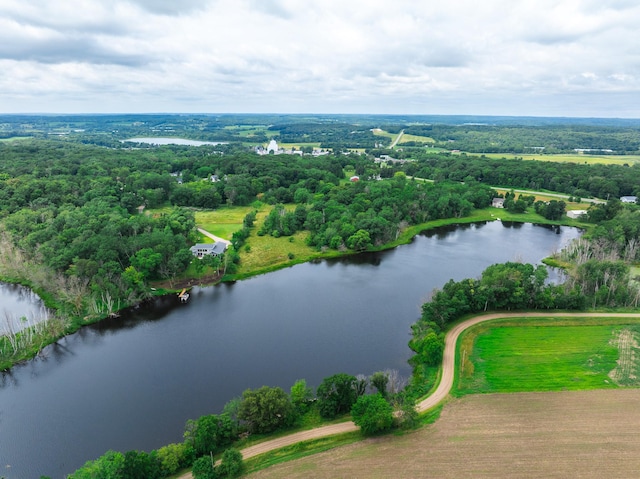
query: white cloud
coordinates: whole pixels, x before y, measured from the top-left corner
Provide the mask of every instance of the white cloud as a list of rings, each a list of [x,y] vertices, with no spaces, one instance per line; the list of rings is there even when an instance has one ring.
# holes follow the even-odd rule
[[[640,92],[640,61],[636,29],[640,16],[640,6],[632,0],[483,0],[453,0],[436,4],[409,0],[188,0],[67,0],[58,3],[41,0],[4,0],[0,6],[0,106],[5,111],[230,111],[548,114],[604,116],[640,116],[640,106],[630,107]],[[606,105],[607,93],[616,96]]]

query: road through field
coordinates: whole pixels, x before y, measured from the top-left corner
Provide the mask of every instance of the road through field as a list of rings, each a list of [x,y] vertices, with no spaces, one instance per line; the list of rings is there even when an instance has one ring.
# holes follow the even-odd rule
[[[590,318],[596,317],[617,318],[640,318],[640,313],[565,313],[530,312],[526,313],[498,313],[475,316],[454,326],[446,335],[443,358],[441,379],[434,392],[415,406],[419,412],[424,412],[436,406],[446,398],[452,387],[455,374],[455,362],[456,344],[459,337],[465,330],[480,323],[497,319],[516,318],[526,317],[531,318],[577,318],[581,317]],[[326,426],[296,433],[260,443],[242,450],[242,454],[245,459],[299,442],[354,431],[359,429],[352,421]],[[178,479],[188,479],[192,477],[190,472],[183,475]]]
[[[223,238],[217,236],[203,229],[198,227],[197,230],[204,235],[212,239],[217,242],[221,242],[227,245],[227,247],[231,245],[230,241]]]

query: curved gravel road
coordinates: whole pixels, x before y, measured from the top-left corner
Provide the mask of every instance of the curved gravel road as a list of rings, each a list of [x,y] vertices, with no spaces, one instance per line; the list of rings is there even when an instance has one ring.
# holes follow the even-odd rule
[[[532,312],[528,313],[501,313],[481,315],[473,317],[456,325],[446,333],[441,380],[434,392],[416,406],[417,412],[424,412],[434,407],[446,398],[450,391],[454,381],[456,344],[461,333],[474,325],[491,320],[500,319],[526,317],[534,318],[539,317],[569,318],[582,317],[591,317],[640,318],[640,313],[565,313]],[[300,442],[304,441],[359,430],[352,420],[296,433],[260,443],[241,450],[244,459]],[[189,479],[193,477],[190,472],[183,475],[178,479]]]

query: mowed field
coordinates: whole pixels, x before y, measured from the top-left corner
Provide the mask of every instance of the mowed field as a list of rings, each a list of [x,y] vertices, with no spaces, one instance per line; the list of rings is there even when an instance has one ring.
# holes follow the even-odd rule
[[[473,395],[450,401],[445,407],[438,421],[415,432],[398,437],[392,436],[371,439],[272,467],[250,475],[252,479],[281,478],[562,478],[625,478],[638,477],[640,464],[640,389],[635,389]]]

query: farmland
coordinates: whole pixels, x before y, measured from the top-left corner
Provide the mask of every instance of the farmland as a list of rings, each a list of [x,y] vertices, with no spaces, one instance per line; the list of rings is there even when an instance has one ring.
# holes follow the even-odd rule
[[[472,395],[451,401],[444,409],[439,420],[434,424],[400,437],[389,436],[371,439],[263,470],[249,477],[258,479],[277,478],[398,477],[401,470],[403,477],[424,478],[501,478],[579,477],[584,478],[617,477],[635,477],[640,466],[640,411],[637,406],[640,399],[640,389],[563,392]]]
[[[493,153],[488,153],[483,156],[495,159],[511,159],[520,158],[524,160],[532,160],[552,162],[565,162],[570,163],[593,164],[627,165],[631,165],[640,162],[640,155],[623,155],[625,156],[581,154],[577,153],[573,154],[551,154],[547,155],[533,154],[515,154]]]

